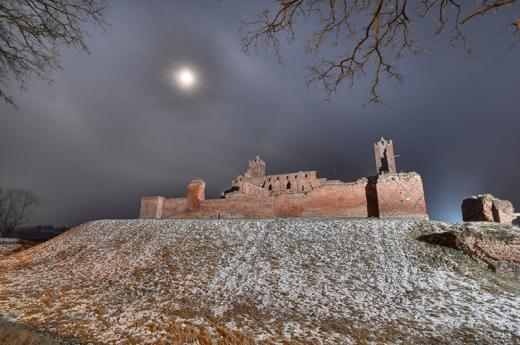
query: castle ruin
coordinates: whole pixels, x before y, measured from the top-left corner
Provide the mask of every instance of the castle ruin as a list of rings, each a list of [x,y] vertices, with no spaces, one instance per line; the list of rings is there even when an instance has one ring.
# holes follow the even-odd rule
[[[316,171],[301,171],[284,174],[266,175],[266,162],[258,157],[249,161],[248,169],[233,180],[229,189],[221,193],[221,199],[205,199],[205,182],[199,179],[193,180],[188,186],[187,198],[167,198],[160,196],[145,197],[141,198],[140,218],[260,218],[316,216],[359,217],[411,217],[428,218],[421,176],[414,172],[397,174],[392,141],[381,138],[374,146],[375,152],[377,175],[359,179],[353,182],[346,182],[318,177]]]

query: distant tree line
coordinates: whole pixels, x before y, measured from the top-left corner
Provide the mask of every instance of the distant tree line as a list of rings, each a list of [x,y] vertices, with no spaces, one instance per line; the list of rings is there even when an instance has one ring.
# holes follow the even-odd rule
[[[33,212],[40,202],[36,196],[32,193],[25,190],[0,187],[0,237],[11,237],[16,229],[28,221]]]

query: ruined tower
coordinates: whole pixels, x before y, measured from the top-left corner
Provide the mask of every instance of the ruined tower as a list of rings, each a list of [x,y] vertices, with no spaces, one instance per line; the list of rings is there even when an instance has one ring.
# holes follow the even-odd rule
[[[265,175],[266,167],[266,163],[257,155],[255,159],[249,161],[249,167],[247,171],[244,173],[245,177],[264,177]]]
[[[379,141],[374,144],[375,156],[376,162],[376,166],[378,174],[391,173],[396,173],[396,169],[395,158],[392,140],[387,140],[382,137]]]

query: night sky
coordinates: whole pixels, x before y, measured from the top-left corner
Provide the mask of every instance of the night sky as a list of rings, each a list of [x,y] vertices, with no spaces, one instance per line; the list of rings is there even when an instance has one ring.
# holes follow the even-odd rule
[[[518,131],[520,124],[520,46],[510,51],[511,35],[498,33],[505,17],[494,15],[478,18],[466,29],[479,56],[471,60],[446,49],[445,39],[435,42],[427,29],[422,34],[427,54],[401,59],[397,65],[407,77],[403,86],[386,81],[380,90],[388,103],[387,107],[365,107],[368,80],[359,80],[352,94],[344,88],[328,103],[319,88],[306,88],[304,83],[314,57],[304,55],[303,37],[288,45],[283,44],[284,65],[261,51],[250,55],[241,53],[238,29],[241,19],[250,20],[267,2],[238,0],[166,1],[114,1],[107,15],[108,32],[89,27],[91,56],[68,48],[62,51],[63,70],[55,72],[53,87],[33,77],[24,92],[13,91],[19,110],[0,102],[0,185],[31,190],[43,201],[30,224],[75,225],[88,220],[138,217],[139,197],[147,195],[184,196],[189,180],[198,176],[207,182],[206,197],[217,197],[219,192],[228,188],[232,179],[246,169],[248,160],[260,155],[267,163],[268,173],[281,173],[303,170],[317,170],[320,177],[350,181],[375,173],[373,142],[382,136],[393,139],[399,171],[418,171],[423,177],[429,214],[433,219],[460,221],[461,198],[478,193],[490,193],[511,201],[520,209],[520,149]],[[169,77],[172,70],[189,65],[197,74],[197,86],[188,92],[173,85]]]

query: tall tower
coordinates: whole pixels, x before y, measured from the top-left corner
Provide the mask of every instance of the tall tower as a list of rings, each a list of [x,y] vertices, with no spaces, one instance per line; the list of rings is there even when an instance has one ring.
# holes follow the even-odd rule
[[[391,173],[396,173],[396,169],[395,158],[392,140],[387,140],[382,137],[379,141],[374,144],[375,156],[376,162],[376,166],[378,174]]]
[[[266,165],[265,161],[264,161],[257,155],[255,159],[249,161],[249,167],[247,171],[245,173],[245,177],[264,177],[265,175]]]

